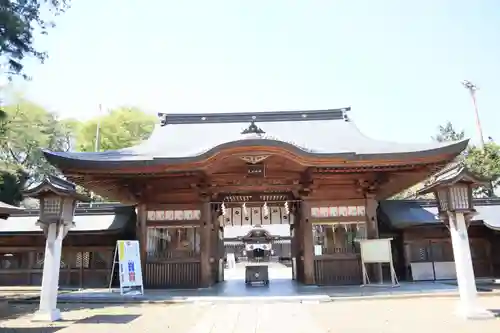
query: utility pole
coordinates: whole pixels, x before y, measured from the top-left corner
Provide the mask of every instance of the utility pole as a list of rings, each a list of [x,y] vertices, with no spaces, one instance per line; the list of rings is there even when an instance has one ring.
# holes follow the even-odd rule
[[[476,92],[479,88],[474,84],[467,80],[463,80],[465,81],[462,81],[462,85],[468,90],[471,96],[473,103],[475,113],[476,123],[476,127],[479,135],[480,141],[480,149],[484,151],[485,144],[484,140],[483,133],[478,110],[476,98]]]
[[[100,132],[101,122],[102,110],[102,106],[103,105],[99,104],[99,113],[97,119],[96,131],[95,142],[95,152],[97,152],[99,151],[100,139]]]
[[[96,130],[95,140],[94,151],[97,152],[99,151],[100,145],[100,130],[101,124],[102,108],[102,104],[98,104],[100,105],[98,107],[99,111],[97,119]],[[91,199],[89,206],[90,207],[92,208],[93,206],[94,192],[92,191],[90,191],[90,195]]]

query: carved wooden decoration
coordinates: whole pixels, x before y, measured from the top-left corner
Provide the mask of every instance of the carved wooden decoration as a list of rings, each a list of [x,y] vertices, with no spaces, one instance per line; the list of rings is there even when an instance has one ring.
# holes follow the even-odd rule
[[[268,158],[271,155],[247,155],[243,156],[240,156],[240,160],[241,159],[246,162],[252,164],[256,164],[261,162]]]
[[[152,221],[158,221],[191,220],[199,220],[201,217],[201,210],[156,210],[154,211],[148,211],[147,216],[147,220]]]
[[[317,218],[341,217],[365,216],[365,206],[334,206],[330,207],[315,207],[311,208],[311,216]]]
[[[250,177],[256,177],[261,178],[265,177],[265,165],[261,163],[259,164],[251,164],[247,165],[247,175]]]

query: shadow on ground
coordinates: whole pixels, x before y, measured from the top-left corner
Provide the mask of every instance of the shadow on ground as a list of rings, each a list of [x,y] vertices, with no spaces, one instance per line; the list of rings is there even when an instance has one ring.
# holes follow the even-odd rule
[[[489,309],[489,311],[490,311],[496,316],[494,317],[500,318],[500,309]]]
[[[2,321],[11,320],[25,316],[34,315],[38,308],[38,304],[28,303],[21,303],[13,302],[12,304],[8,303],[0,305],[0,326]],[[108,314],[104,315],[100,314],[93,315],[76,321],[66,320],[59,321],[59,323],[65,323],[63,322],[84,324],[97,323],[120,324],[125,324],[137,319],[140,315],[123,314],[118,313],[114,314]],[[87,309],[102,309],[112,307],[116,307],[116,304],[81,304],[74,303],[70,304],[59,304],[58,306],[62,314],[63,320],[65,316],[65,312],[75,311]],[[121,304],[121,307],[126,308],[138,306],[135,304]],[[3,327],[0,332],[4,332]]]
[[[140,317],[140,315],[132,315],[126,314],[128,315],[112,314],[114,315],[106,314],[97,314],[77,321],[74,323],[81,324],[128,324],[134,320]]]
[[[39,327],[17,327],[15,328],[2,328],[2,333],[51,333],[56,332],[66,327],[47,327],[43,328]]]

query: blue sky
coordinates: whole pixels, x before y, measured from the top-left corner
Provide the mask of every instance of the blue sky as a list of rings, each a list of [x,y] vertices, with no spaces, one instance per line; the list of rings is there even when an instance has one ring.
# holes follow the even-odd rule
[[[481,88],[477,96],[485,135],[500,140],[500,134],[495,125],[499,121],[500,94],[494,93],[500,86],[500,4],[494,0],[355,1],[269,0],[238,1],[118,0],[73,0],[73,7],[58,20],[58,26],[49,35],[38,40],[38,45],[50,53],[50,58],[43,66],[31,61],[27,67],[34,79],[28,83],[18,83],[16,89],[28,97],[65,117],[87,118],[96,115],[99,102],[106,107],[129,105],[138,106],[149,112],[227,112],[352,107],[351,115],[362,131],[373,138],[404,142],[426,142],[439,125],[449,120],[477,142],[471,98],[459,82],[465,78],[474,82]]]

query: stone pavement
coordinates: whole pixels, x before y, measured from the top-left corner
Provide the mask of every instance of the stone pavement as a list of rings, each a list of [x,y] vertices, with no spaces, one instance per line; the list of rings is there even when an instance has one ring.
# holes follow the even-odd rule
[[[209,288],[186,290],[146,290],[145,295],[131,296],[121,296],[117,290],[111,292],[107,289],[60,290],[59,297],[59,303],[105,303],[109,304],[154,303],[191,303],[196,302],[227,303],[256,302],[269,301],[278,302],[317,301],[321,302],[357,298],[381,298],[443,296],[457,295],[457,286],[452,281],[442,282],[402,282],[399,287],[383,286],[364,287],[358,286],[305,286],[291,280],[292,276],[291,268],[278,263],[269,263],[270,285],[249,287],[244,284],[245,272],[245,265],[239,262],[234,269],[225,270],[225,281]],[[22,287],[24,291],[16,287],[0,287],[0,300],[4,299],[15,300],[20,298],[27,302],[38,303],[39,288]],[[500,294],[500,285],[487,284],[478,282],[478,291],[482,294],[491,295]],[[14,297],[17,292],[18,297]]]
[[[220,333],[311,333],[342,332],[355,333],[361,332],[394,333],[448,332],[459,333],[498,333],[500,326],[500,318],[481,321],[467,321],[454,316],[453,312],[457,302],[456,298],[404,299],[352,301],[321,303],[291,303],[203,304],[153,304],[112,306],[98,305],[91,307],[74,304],[65,306],[63,314],[64,321],[50,324],[32,322],[29,305],[20,305],[25,307],[25,313],[15,318],[0,321],[0,332],[28,332],[32,333],[45,332],[76,333],[125,332]],[[500,309],[500,296],[480,298],[481,304],[490,309]]]

